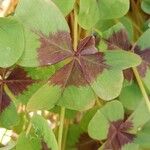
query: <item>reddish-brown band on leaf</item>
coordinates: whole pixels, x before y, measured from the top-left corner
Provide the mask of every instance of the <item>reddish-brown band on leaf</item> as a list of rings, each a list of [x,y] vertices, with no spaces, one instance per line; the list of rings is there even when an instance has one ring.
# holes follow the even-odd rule
[[[7,85],[9,89],[13,94],[17,96],[19,94],[20,94],[28,88],[31,84],[35,83],[35,80],[31,80],[33,79],[30,77],[28,77],[27,72],[23,69],[19,67],[17,67],[13,69],[1,69],[1,73],[2,71],[3,73],[0,80],[0,109],[1,113],[6,107],[8,107],[11,101],[11,100],[4,90],[4,85]]]
[[[129,130],[132,129],[133,125],[132,127],[132,122],[126,121],[125,122],[122,120],[117,120],[119,121],[112,122],[110,123],[109,132],[108,130],[107,140],[105,145],[105,149],[120,150],[121,150],[122,146],[123,146],[128,143],[130,143],[134,140],[135,136],[134,134],[129,133]]]
[[[85,38],[80,41],[77,48],[77,54],[85,55],[92,54],[96,54],[94,53],[98,52],[95,46],[95,37],[93,36],[89,36]]]
[[[83,86],[88,84],[88,83],[84,77],[84,75],[82,71],[81,67],[78,62],[77,60],[73,60],[68,64],[66,65],[55,73],[50,80],[51,83],[56,85],[60,85],[63,88],[65,88],[72,85],[79,87],[77,86]]]
[[[147,69],[149,69],[150,67],[150,48],[147,48],[143,50],[141,50],[139,46],[136,46],[134,50],[134,52],[140,56],[141,56],[142,60],[142,62],[138,67],[138,71],[140,75],[140,76],[145,77]]]
[[[118,48],[128,51],[132,51],[133,45],[131,43],[128,38],[127,32],[126,31],[122,29],[122,30],[117,31],[119,32],[114,32],[108,39],[104,39],[106,42],[108,46],[108,49],[111,50],[118,49]],[[133,50],[136,54],[137,54],[142,58],[142,62],[138,67],[138,71],[141,77],[145,77],[147,69],[150,68],[150,48],[143,49],[143,51],[137,44]],[[127,79],[129,81],[133,79],[133,71],[130,69],[128,69],[124,71],[124,75],[125,79]]]
[[[78,149],[79,150],[98,150],[98,149],[100,146],[100,142],[89,137],[90,136],[86,133],[82,133],[80,136],[80,137],[77,144],[76,145]]]
[[[41,44],[39,49],[38,47],[38,59],[41,66],[51,65],[59,62],[67,58],[72,56],[74,53],[72,47],[72,41],[69,33],[67,32],[58,32],[56,33],[48,36],[48,37],[42,34],[43,33],[39,34],[40,38],[40,42]]]
[[[64,88],[65,87],[72,85],[77,86],[83,86],[88,85],[96,79],[98,75],[102,73],[105,68],[108,69],[108,66],[105,62],[103,53],[98,52],[96,48],[95,47],[95,40],[93,36],[91,36],[84,39],[79,43],[78,47],[77,52],[75,52],[70,63],[66,65],[59,70],[49,79],[49,83],[51,84],[59,85]]]
[[[122,30],[117,31],[119,32],[115,32],[110,36],[112,37],[110,37],[106,40],[108,43],[108,49],[110,50],[117,49],[119,48],[124,50],[129,51],[132,49],[132,45],[129,40],[128,37],[127,33],[126,31],[122,29]]]
[[[48,148],[47,142],[46,144],[43,140],[41,141],[42,149],[40,150],[51,150],[51,148]]]
[[[17,95],[21,93],[27,89],[27,87],[36,82],[36,81],[32,79],[32,78],[28,76],[26,71],[23,69],[19,67],[15,68],[14,70],[12,70],[11,74],[10,74],[5,82],[5,83],[15,96],[16,95]]]

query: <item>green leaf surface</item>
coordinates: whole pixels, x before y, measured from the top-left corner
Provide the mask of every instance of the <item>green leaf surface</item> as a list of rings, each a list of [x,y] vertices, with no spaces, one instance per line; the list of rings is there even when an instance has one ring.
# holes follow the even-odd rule
[[[17,139],[16,149],[14,150],[41,150],[40,140],[37,138],[29,136],[25,136],[27,135],[23,132],[19,135],[18,141]]]
[[[25,27],[25,36],[27,40],[26,39],[25,47],[25,51],[23,56],[19,63],[19,65],[25,66],[28,67],[35,67],[40,65],[38,59],[38,48],[39,48],[41,44],[39,38],[40,40],[40,34],[44,35],[45,37],[55,33],[59,31],[69,31],[69,29],[64,17],[63,16],[59,9],[58,9],[52,1],[48,0],[31,0],[33,1],[27,0],[24,0],[20,1],[15,12],[15,18],[17,18]]]
[[[29,86],[27,90],[26,90],[22,93],[17,96],[17,101],[16,102],[17,104],[21,103],[26,105],[33,94],[39,89],[43,86],[43,83],[36,83],[32,84],[31,86]]]
[[[96,94],[97,95],[104,100],[109,101],[107,100],[111,100],[115,98],[120,94],[123,82],[123,76],[122,71],[119,71],[115,69],[111,69],[113,70],[106,70],[102,73],[104,74],[99,75],[96,80],[92,83],[91,82],[91,87],[92,87]]]
[[[78,23],[81,24],[79,25],[85,29],[90,29],[96,24],[99,19],[99,10],[97,2],[97,0],[80,0],[78,19]]]
[[[46,80],[52,75],[55,73],[55,68],[52,64],[52,66],[41,67],[31,68],[26,68],[24,69],[28,72],[28,76],[29,74],[32,78],[32,79],[45,81]]]
[[[142,49],[149,48],[150,46],[150,38],[149,40],[150,33],[150,29],[149,29],[145,32],[144,32],[142,36],[138,39],[137,43],[138,47],[139,45],[142,50],[144,50]]]
[[[48,123],[43,117],[38,115],[34,115],[31,120],[32,123],[34,128],[42,137],[44,141],[48,146],[48,148],[50,148],[52,150],[58,150],[58,146],[57,143],[56,138],[51,128],[48,124]]]
[[[124,112],[123,107],[121,103],[119,101],[115,100],[116,101],[108,102],[106,105],[99,109],[91,120],[88,127],[88,132],[91,137],[98,140],[102,140],[107,138],[107,137],[109,126],[110,125],[109,122],[114,121],[116,121],[124,118]]]
[[[0,126],[7,128],[12,129],[12,127],[17,125],[19,122],[19,116],[16,109],[15,105],[11,102],[11,103],[0,115]]]
[[[136,139],[135,138],[135,143],[139,144],[140,146],[141,147],[146,149],[150,148],[150,122],[147,122],[138,133]]]
[[[42,110],[49,110],[54,107],[54,106],[56,103],[58,99],[61,95],[61,91],[59,87],[57,86],[49,86],[48,82],[47,84],[46,84],[40,88],[36,93],[35,91],[35,95],[34,93],[32,97],[31,97],[27,106],[27,110],[30,111],[34,111],[39,109]]]
[[[105,57],[108,65],[109,63],[110,65],[111,66],[119,70],[119,69],[122,70],[132,67],[134,67],[140,64],[141,62],[141,58],[137,55],[133,53],[124,51],[122,50],[116,50],[112,51],[106,51],[105,53]]]
[[[110,0],[112,1],[108,0],[98,0],[97,2],[99,7],[100,19],[108,19],[119,18],[123,16],[128,12],[129,8],[129,0]]]
[[[148,0],[142,0],[141,7],[144,12],[148,14],[150,14],[150,1]]]
[[[88,125],[90,121],[93,117],[99,108],[100,107],[93,107],[93,108],[89,110],[84,114],[80,123],[80,125],[83,131],[86,132],[87,132],[88,128]]]
[[[74,6],[75,0],[71,0],[65,1],[67,0],[53,0],[53,1],[58,7],[62,12],[64,15],[65,16],[66,16],[70,13]]]
[[[126,144],[120,149],[123,150],[140,150],[139,147],[139,145],[134,143],[128,143],[130,144]]]
[[[143,97],[139,88],[138,85],[133,82],[133,83],[127,86],[123,87],[123,88],[119,96],[119,99],[123,105],[123,106],[129,110],[135,110],[140,103],[142,99],[143,101]]]
[[[129,121],[131,120],[133,124],[133,130],[132,128],[133,132],[136,132],[150,120],[150,114],[148,109],[146,105],[144,99],[139,105],[136,110],[132,113],[128,119]]]
[[[60,106],[64,106],[69,109],[78,110],[80,111],[87,110],[92,107],[95,103],[96,98],[95,94],[90,86],[80,87],[79,88],[74,86],[69,86],[71,87],[66,88],[62,95],[61,96],[58,102],[59,107]]]
[[[116,19],[103,20],[99,20],[95,27],[95,29],[99,30],[100,31],[105,33],[106,32],[110,30],[113,30],[114,27],[119,25],[121,29],[122,28],[125,28],[127,30],[128,34],[128,35],[131,41],[133,38],[133,29],[132,20],[131,22],[130,18],[126,17],[123,17],[117,20],[117,24],[115,20]],[[112,32],[115,32],[115,28],[114,31]]]
[[[139,53],[139,54],[142,58],[142,62],[140,66],[138,67],[138,71],[144,83],[150,92],[150,66],[149,68],[150,62],[150,37],[149,39],[150,35],[150,29],[149,29],[145,31],[142,36],[138,39],[137,44],[139,48],[139,51],[137,48],[137,53]]]
[[[14,19],[10,18],[0,18],[0,67],[4,68],[9,67],[13,65],[18,61],[22,54],[24,50],[24,32],[23,27],[19,22]]]
[[[80,124],[73,124],[69,126],[67,139],[66,142],[66,149],[68,150],[72,150],[76,149],[76,145],[79,141],[80,136],[83,132],[79,125]]]

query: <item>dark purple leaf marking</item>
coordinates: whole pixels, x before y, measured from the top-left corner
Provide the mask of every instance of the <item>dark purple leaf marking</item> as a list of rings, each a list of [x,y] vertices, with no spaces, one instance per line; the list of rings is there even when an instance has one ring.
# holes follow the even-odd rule
[[[142,63],[138,66],[138,70],[139,74],[143,77],[145,77],[147,69],[149,69],[150,67],[150,48],[147,48],[143,50],[141,50],[139,46],[136,46],[134,50],[135,53],[141,56],[142,60]]]
[[[50,65],[57,63],[67,58],[72,56],[73,54],[73,52],[70,35],[68,32],[59,32],[52,35],[46,36],[45,36],[41,33],[40,35],[39,33],[40,39],[39,38],[41,45],[39,49],[38,50],[38,58],[41,66]]]
[[[132,122],[126,121],[125,122],[122,120],[117,120],[119,121],[112,122],[110,123],[109,132],[108,130],[107,140],[105,145],[105,149],[117,150],[121,150],[122,146],[123,146],[128,143],[130,143],[134,140],[135,136],[134,134],[129,133],[129,130],[132,129],[133,125],[132,127]]]
[[[98,149],[100,146],[100,142],[89,137],[90,136],[86,133],[82,133],[80,136],[80,137],[77,144],[76,145],[78,150],[98,150]]]
[[[142,62],[138,67],[138,71],[141,77],[145,77],[147,69],[150,68],[150,48],[146,48],[142,50],[140,47],[141,46],[136,45],[134,49],[133,47],[134,47],[133,43],[132,45],[128,38],[127,32],[123,29],[121,30],[117,31],[119,32],[114,32],[111,37],[107,38],[109,39],[103,39],[107,42],[108,48],[109,50],[113,50],[118,48],[128,51],[133,51],[137,54],[142,58]],[[128,69],[124,71],[124,75],[127,80],[129,81],[133,79],[133,74],[132,69]]]
[[[1,67],[0,72],[0,112],[1,112],[7,107],[8,107],[11,101],[9,97],[5,92],[4,89],[4,85],[7,85],[8,87],[15,96],[16,94],[16,96],[26,90],[28,86],[34,83],[35,81],[30,78],[32,77],[27,76],[27,72],[23,69],[19,67],[17,67],[13,69],[2,69]]]
[[[46,144],[42,139],[41,143],[42,147],[42,150],[50,150],[52,149],[48,148],[47,142]]]
[[[112,37],[110,37],[106,40],[108,43],[108,49],[110,50],[117,49],[119,48],[124,50],[129,51],[132,49],[132,45],[129,40],[128,37],[128,35],[126,31],[122,29],[122,30],[117,31],[119,32],[115,32],[110,36]]]
[[[84,86],[89,84],[94,80],[95,80],[97,76],[101,73],[102,73],[105,68],[108,69],[108,66],[105,62],[103,53],[98,52],[96,48],[95,47],[95,39],[93,36],[89,36],[79,42],[79,44],[77,48],[77,51],[73,51],[71,56],[70,57],[70,62],[63,67],[54,74],[49,80],[50,84],[59,85],[63,88],[72,85],[79,87],[77,86]]]

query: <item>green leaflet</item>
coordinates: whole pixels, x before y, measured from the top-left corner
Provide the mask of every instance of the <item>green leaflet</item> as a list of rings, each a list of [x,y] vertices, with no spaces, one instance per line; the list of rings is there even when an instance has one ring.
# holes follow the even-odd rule
[[[150,38],[149,40],[150,33],[150,29],[148,29],[148,30],[144,32],[142,36],[138,39],[137,43],[138,47],[139,45],[142,50],[146,48],[149,48],[150,46]]]
[[[25,35],[26,39],[25,48],[24,56],[23,54],[21,61],[20,59],[19,65],[29,67],[34,67],[39,66],[37,50],[40,47],[39,34],[44,34],[42,35],[48,36],[53,33],[55,33],[59,31],[69,31],[69,29],[64,17],[57,7],[54,5],[52,1],[48,0],[31,0],[33,1],[27,0],[23,0],[21,1],[20,1],[18,6],[17,7],[14,18],[15,17],[16,18],[24,25],[25,29]]]
[[[34,115],[31,120],[32,123],[35,130],[36,131],[39,133],[39,136],[43,136],[42,137],[44,141],[48,146],[51,150],[58,150],[58,147],[56,139],[54,134],[52,130],[49,126],[47,122],[43,117],[38,115]]]
[[[144,101],[144,99],[139,105],[136,110],[132,113],[128,119],[129,120],[131,120],[133,124],[133,129],[131,129],[135,132],[136,132],[145,124],[150,120],[150,115],[146,105]]]
[[[40,88],[36,93],[35,91],[35,95],[34,93],[32,97],[31,97],[27,106],[27,110],[30,111],[34,111],[40,109],[44,110],[48,110],[54,107],[55,103],[56,104],[58,99],[61,95],[61,91],[60,87],[56,86],[49,86],[49,84],[46,84]]]
[[[142,0],[141,7],[144,12],[148,14],[150,14],[150,1],[148,0]]]
[[[20,119],[15,106],[11,101],[11,103],[0,115],[0,126],[4,126],[3,127],[11,129],[12,127],[17,125],[18,124]]]
[[[68,1],[64,0],[53,0],[53,1],[58,7],[62,12],[64,15],[65,16],[66,16],[70,13],[74,6],[75,0],[66,0]]]
[[[101,140],[106,139],[107,137],[109,126],[109,121],[116,121],[124,118],[124,112],[122,104],[118,101],[114,100],[116,101],[108,102],[106,105],[99,109],[91,120],[88,127],[88,132],[90,136],[94,139]]]
[[[124,51],[122,50],[116,50],[112,51],[108,51],[104,52],[107,63],[108,64],[111,66],[113,67],[111,68],[115,68],[119,70],[124,70],[131,67],[134,67],[140,64],[141,62],[141,58],[137,55],[133,53]]]
[[[150,119],[149,113],[144,102],[143,100],[140,105],[138,107],[131,115],[126,121],[124,118],[124,110],[122,104],[118,101],[115,100],[115,101],[110,102],[98,110],[91,120],[88,127],[88,132],[91,137],[95,139],[100,140],[107,139],[106,143],[101,147],[101,149],[108,144],[111,144],[112,141],[116,142],[116,143],[121,141],[123,143],[124,138],[128,139],[129,140],[128,142],[130,143],[125,143],[121,146],[121,150],[138,150],[142,140],[147,139],[147,136],[144,131],[148,130],[149,129],[149,125],[148,123],[146,127],[145,123],[146,124]],[[115,121],[119,121],[120,120],[124,120],[124,123],[121,124],[122,130],[126,128],[125,132],[126,132],[125,136],[123,135],[124,133],[123,131],[121,132],[122,136],[119,135],[120,130],[119,132],[120,127],[118,125],[118,130],[112,130],[117,127],[115,127]],[[120,139],[117,139],[117,137],[115,141],[115,136],[117,136],[114,133],[115,131],[117,135],[120,136]],[[147,141],[145,141],[145,146],[149,146],[147,144]],[[134,133],[138,135],[137,137],[132,134],[133,133]],[[135,137],[132,140],[131,136]],[[114,134],[114,138],[112,138],[112,135]],[[144,125],[145,125],[145,129],[144,130]],[[144,147],[144,142],[143,145]]]
[[[123,106],[129,110],[135,110],[140,103],[143,99],[143,97],[139,88],[137,84],[133,82],[131,85],[128,85],[122,88],[122,90],[119,96],[119,99],[123,105]]]
[[[86,112],[85,113],[83,116],[81,121],[80,124],[81,129],[85,132],[87,132],[88,128],[88,125],[90,121],[93,117],[99,108],[100,107],[92,107],[94,108],[90,109]]]
[[[126,28],[127,31],[130,39],[131,41],[133,38],[133,27],[132,22],[130,18],[125,16],[125,17],[120,18],[116,21],[118,22],[117,25],[115,19],[101,20],[99,20],[94,28],[100,31],[105,33],[105,30],[107,33],[107,29],[109,32],[109,29],[113,28],[112,29],[116,27],[114,26],[120,26],[120,30],[122,28]],[[115,28],[114,31],[115,33]]]
[[[23,131],[19,136],[16,146],[16,149],[14,150],[41,150],[40,140],[37,138],[29,136],[26,136],[26,135]]]
[[[129,8],[129,0],[110,0],[112,1],[108,0],[98,0],[99,9],[100,13],[100,19],[108,19],[119,18],[123,16],[128,12]]]
[[[13,65],[18,61],[22,54],[24,50],[24,31],[22,26],[19,22],[14,19],[10,18],[0,18],[0,67],[4,68],[9,67]]]
[[[81,27],[83,27],[85,29],[90,29],[96,24],[99,19],[99,9],[98,7],[97,0],[80,0],[80,7],[78,17],[78,21]]]
[[[79,86],[81,87],[70,86],[65,89],[58,102],[58,105],[63,106],[64,106],[69,109],[78,110],[80,111],[87,110],[92,107],[94,106],[96,98],[95,94],[90,86],[89,85],[87,86]]]
[[[76,87],[69,88],[64,91],[63,95],[60,93],[62,93],[62,89],[58,86],[56,85],[54,86],[46,84],[42,87],[31,97],[27,106],[28,111],[32,111],[40,109],[45,110],[49,110],[54,107],[57,103],[58,102],[58,105],[67,107],[68,109],[81,110],[87,109],[91,108],[94,104],[96,99],[94,94],[91,88],[89,87],[76,88]],[[59,102],[57,101],[59,100]]]
[[[135,143],[139,144],[140,146],[141,147],[147,149],[150,147],[150,122],[147,122],[138,133],[137,136],[136,140],[135,138]]]
[[[96,80],[92,83],[91,82],[91,86],[96,94],[97,95],[104,100],[109,101],[107,100],[111,100],[113,99],[119,95],[121,91],[123,80],[123,76],[122,71],[119,70],[119,71],[115,69],[110,69],[112,70],[105,70],[103,74],[99,75]]]
[[[80,0],[78,19],[79,24],[85,29],[92,29],[99,20],[105,20],[118,18],[122,17],[128,12],[129,8],[129,0],[95,0]]]
[[[121,150],[139,150],[139,145],[134,143],[131,143],[124,145]]]
[[[147,87],[150,92],[150,66],[149,68],[150,60],[150,37],[149,39],[150,35],[150,29],[148,29],[148,30],[144,32],[142,36],[138,39],[137,44],[139,47],[140,48],[139,53],[141,52],[141,54],[140,54],[143,59],[143,61],[141,62],[146,63],[143,65],[147,68],[143,71],[141,70],[139,70],[139,72],[144,83]]]

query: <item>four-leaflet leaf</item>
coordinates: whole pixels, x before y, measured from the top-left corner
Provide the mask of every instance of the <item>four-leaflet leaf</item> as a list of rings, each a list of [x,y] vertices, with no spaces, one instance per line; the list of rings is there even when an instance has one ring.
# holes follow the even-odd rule
[[[78,110],[82,110],[90,108],[93,105],[97,95],[105,100],[109,100],[114,98],[118,96],[120,92],[123,80],[122,70],[130,67],[138,65],[140,63],[140,59],[134,54],[118,50],[111,52],[104,52],[106,53],[99,52],[95,46],[95,40],[94,36],[87,37],[80,41],[78,45],[77,50],[73,50],[72,45],[72,41],[69,32],[59,32],[45,37],[42,33],[39,33],[41,44],[38,50],[38,56],[39,62],[41,66],[50,65],[60,62],[65,62],[65,65],[57,71],[55,73],[44,86],[37,91],[31,98],[28,104],[28,110],[47,109],[52,108],[55,104],[62,105],[68,108]],[[44,101],[39,100],[44,96]],[[128,62],[130,58],[131,62]],[[120,58],[120,61],[117,60]],[[115,84],[118,82],[118,85]],[[128,56],[128,60],[126,59]]]

